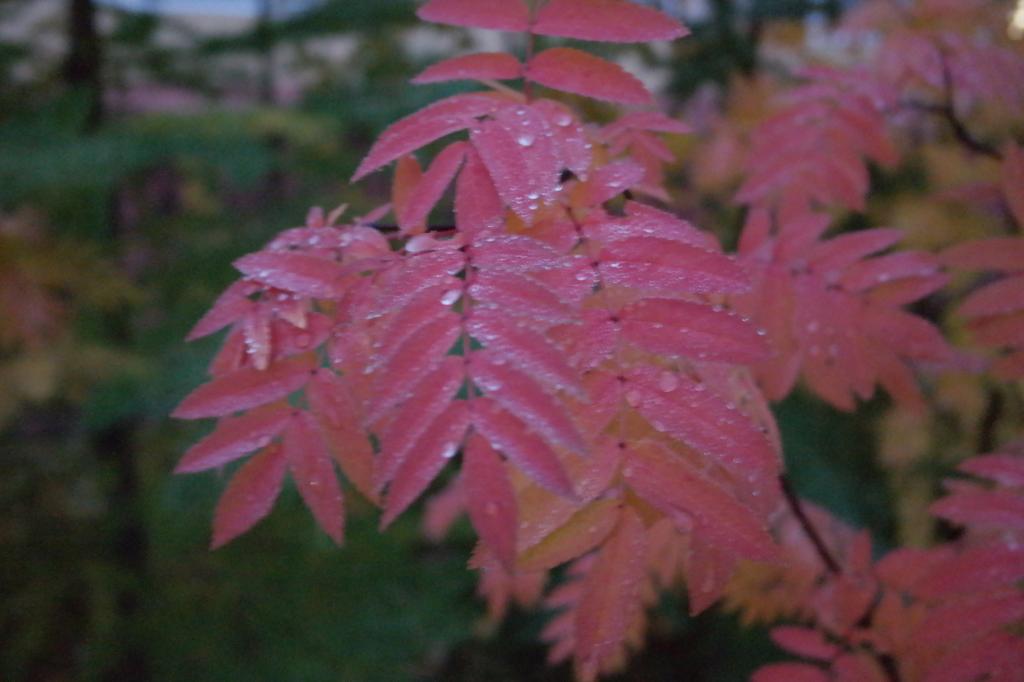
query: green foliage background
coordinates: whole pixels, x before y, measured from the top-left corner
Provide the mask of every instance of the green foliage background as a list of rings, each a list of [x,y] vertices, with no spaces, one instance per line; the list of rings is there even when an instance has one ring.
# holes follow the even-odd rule
[[[14,80],[11,67],[30,50],[32,38],[0,44],[0,213],[29,209],[40,215],[54,244],[73,244],[90,258],[81,264],[55,262],[55,267],[80,268],[83,280],[109,272],[113,301],[83,299],[73,286],[61,292],[74,309],[59,343],[41,351],[70,357],[53,391],[19,404],[0,429],[0,680],[262,680],[400,682],[404,680],[568,680],[568,668],[546,669],[537,636],[544,616],[517,612],[495,633],[485,633],[473,575],[465,566],[473,541],[463,525],[444,546],[422,541],[415,513],[381,536],[373,512],[354,493],[346,547],[338,551],[316,529],[291,488],[271,517],[254,532],[216,554],[207,552],[209,519],[226,476],[171,477],[170,471],[183,450],[210,427],[172,422],[166,416],[181,397],[201,381],[218,340],[186,346],[182,337],[233,275],[230,261],[302,219],[309,205],[351,203],[356,212],[384,199],[380,179],[349,188],[344,181],[381,127],[446,92],[439,88],[413,89],[404,82],[420,65],[397,45],[413,16],[414,3],[395,0],[334,0],[307,14],[230,39],[201,40],[181,52],[152,44],[162,18],[122,14],[104,43],[111,74],[130,59],[156,81],[210,92],[211,105],[191,114],[109,115],[97,129],[88,125],[91,92],[64,88],[56,70],[28,83]],[[884,483],[873,463],[868,418],[843,415],[798,395],[778,408],[790,465],[800,491],[858,525],[868,526],[884,544],[893,535]],[[621,679],[636,680],[741,680],[775,653],[761,629],[741,629],[731,616],[712,613],[691,620],[679,595],[667,597],[657,611],[649,646]],[[342,32],[355,36],[359,45],[349,73],[325,73],[297,106],[222,107],[203,75],[220,55],[260,53],[268,44],[293,43]],[[732,2],[714,0],[715,18],[674,50],[672,89],[680,99],[710,78],[724,83],[733,71],[753,69],[754,33],[731,24]],[[753,5],[757,22],[804,13],[807,3],[762,1]],[[14,9],[10,1],[0,3],[0,22]],[[22,351],[7,349],[0,360],[11,361]]]

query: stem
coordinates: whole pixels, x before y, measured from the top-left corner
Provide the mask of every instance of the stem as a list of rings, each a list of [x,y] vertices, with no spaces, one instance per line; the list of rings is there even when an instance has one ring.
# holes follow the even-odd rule
[[[909,107],[935,114],[944,119],[950,127],[955,139],[964,147],[974,153],[998,160],[1002,159],[1000,152],[993,146],[975,137],[956,113],[954,86],[952,75],[946,55],[941,48],[937,48],[942,62],[944,95],[942,104],[936,104],[911,101],[906,103]]]
[[[840,566],[827,547],[806,513],[801,502],[786,474],[781,474],[779,479],[784,496],[791,511],[797,519],[828,571],[836,576],[842,572]]]

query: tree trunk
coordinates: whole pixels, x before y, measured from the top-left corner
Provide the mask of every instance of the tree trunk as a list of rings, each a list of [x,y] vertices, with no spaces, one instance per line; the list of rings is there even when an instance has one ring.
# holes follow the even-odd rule
[[[103,117],[102,47],[97,27],[96,16],[96,6],[93,0],[68,0],[67,26],[68,50],[63,69],[64,80],[71,88],[84,92],[89,101],[86,125],[87,130],[94,130],[101,124]]]

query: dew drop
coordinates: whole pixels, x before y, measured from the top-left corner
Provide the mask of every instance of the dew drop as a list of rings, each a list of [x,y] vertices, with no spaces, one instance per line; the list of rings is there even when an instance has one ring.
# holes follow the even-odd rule
[[[527,148],[534,144],[535,140],[534,136],[526,134],[518,136],[517,141],[520,146]]]
[[[442,451],[442,457],[445,459],[450,459],[455,456],[458,450],[458,444],[453,442],[448,443]]]
[[[674,373],[666,371],[661,374],[658,381],[658,386],[661,391],[668,393],[672,392],[678,387],[679,383],[678,377]]]
[[[457,302],[462,295],[460,290],[456,289],[452,289],[443,293],[440,299],[441,305],[450,306]]]

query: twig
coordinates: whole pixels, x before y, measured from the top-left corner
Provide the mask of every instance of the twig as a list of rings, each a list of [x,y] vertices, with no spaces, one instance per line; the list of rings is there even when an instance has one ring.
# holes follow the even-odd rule
[[[799,522],[803,530],[811,542],[829,572],[836,575],[841,573],[840,565],[831,553],[807,515],[791,483],[786,475],[782,474],[779,479],[785,498],[790,509]]]
[[[940,116],[948,123],[955,138],[959,143],[972,152],[998,160],[1002,160],[1002,156],[996,147],[975,137],[959,117],[956,111],[953,78],[946,55],[942,50],[938,49],[942,64],[944,96],[941,104],[911,101],[906,102],[907,106]]]

